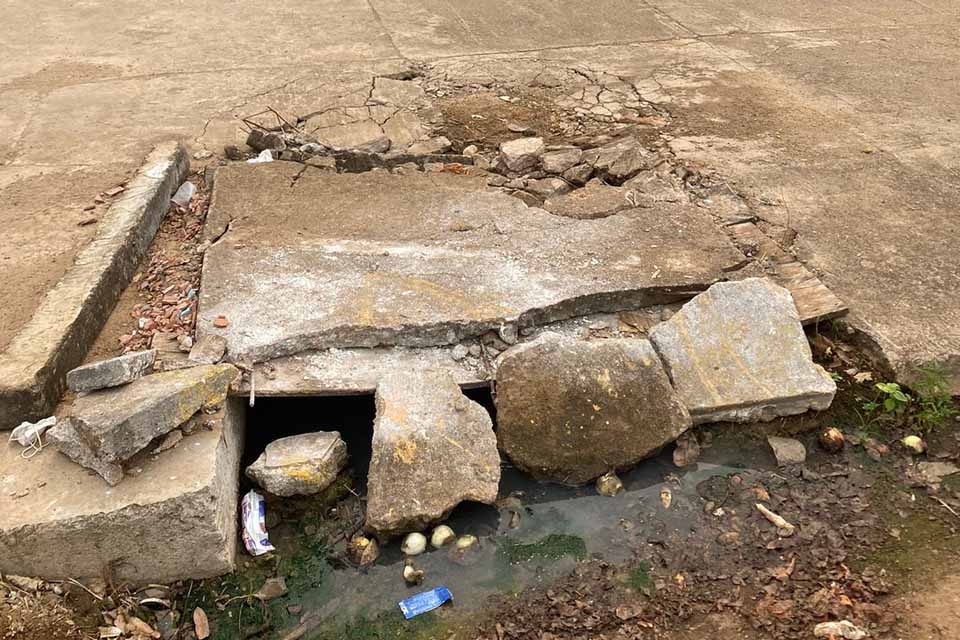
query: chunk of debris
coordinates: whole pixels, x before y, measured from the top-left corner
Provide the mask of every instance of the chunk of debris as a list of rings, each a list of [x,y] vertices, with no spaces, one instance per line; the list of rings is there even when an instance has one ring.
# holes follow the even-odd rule
[[[288,592],[284,577],[273,577],[267,579],[254,596],[261,601],[266,602],[286,595]]]
[[[381,380],[376,391],[376,414],[368,479],[368,498],[365,528],[382,536],[420,530],[444,517],[464,499],[492,505],[496,500],[500,476],[500,460],[490,415],[482,406],[466,398],[452,377],[437,371],[392,373]]]
[[[814,628],[814,636],[820,638],[829,638],[835,640],[862,640],[868,637],[868,633],[847,620],[833,621],[817,624]]]
[[[216,334],[205,333],[195,342],[189,353],[188,360],[198,364],[217,364],[222,360],[227,348],[227,342],[225,337]]]
[[[613,339],[586,341],[546,332],[534,340],[513,348],[503,355],[496,376],[497,389],[498,437],[501,448],[514,464],[538,478],[569,484],[587,483],[612,469],[625,469],[648,457],[679,436],[691,426],[690,416],[674,393],[666,374],[650,343],[644,339]]]
[[[552,174],[562,174],[579,163],[583,152],[579,148],[573,147],[574,148],[556,150],[545,153],[542,157],[542,165],[543,171]]]
[[[719,421],[748,422],[826,409],[836,393],[836,384],[824,369],[812,361],[812,355],[791,296],[787,290],[765,279],[752,278],[739,281],[717,283],[687,303],[673,317],[650,330],[650,338],[665,364],[677,390],[696,423]]]
[[[330,486],[347,463],[347,449],[339,431],[306,433],[282,438],[270,442],[257,460],[246,469],[246,475],[267,491],[277,496],[310,495],[318,493]]]
[[[695,433],[690,430],[680,436],[675,443],[675,448],[673,452],[673,461],[676,467],[683,468],[695,464],[699,458],[700,454],[700,446]]]
[[[507,170],[517,173],[522,173],[536,167],[545,151],[545,145],[543,139],[538,137],[526,137],[505,142],[500,145],[500,159]]]
[[[426,155],[441,154],[447,152],[451,147],[450,139],[440,136],[417,142],[409,146],[406,152],[412,155]]]
[[[604,218],[615,214],[632,206],[628,198],[631,191],[627,189],[608,185],[599,180],[590,180],[585,187],[562,197],[549,197],[544,204],[543,208],[552,213],[566,217],[586,220]]]
[[[843,433],[838,429],[834,427],[829,427],[820,433],[818,440],[823,449],[831,453],[836,453],[842,450],[845,445],[845,439]]]
[[[367,566],[375,562],[379,555],[379,546],[375,539],[368,538],[364,536],[355,536],[351,541],[347,551],[353,560],[361,566]]]
[[[795,526],[791,523],[762,504],[756,503],[756,508],[770,523],[777,527],[778,534],[783,537],[790,537],[794,535],[795,531]]]
[[[921,479],[928,484],[936,486],[939,485],[944,477],[960,472],[960,468],[955,464],[950,462],[934,461],[925,461],[917,464],[916,468]]]
[[[425,573],[423,570],[415,568],[411,561],[404,565],[403,572],[403,577],[406,583],[410,585],[418,585],[422,583]]]
[[[73,460],[96,471],[113,486],[122,479],[121,464],[146,447],[155,438],[165,434],[180,426],[200,409],[216,407],[225,400],[230,385],[238,376],[238,370],[231,365],[210,365],[161,373],[141,378],[126,385],[92,392],[75,400],[70,416],[49,430],[48,436],[55,447]]]
[[[128,353],[117,357],[88,364],[74,369],[68,372],[66,378],[67,385],[73,392],[87,392],[126,384],[138,379],[147,373],[153,365],[156,358],[156,349]]]
[[[804,445],[796,439],[773,436],[769,436],[767,439],[779,466],[785,466],[797,464],[802,464],[805,462],[807,453]]]
[[[621,481],[614,472],[609,472],[597,478],[596,485],[596,489],[599,495],[609,497],[613,497],[619,494],[623,489],[623,485]]]

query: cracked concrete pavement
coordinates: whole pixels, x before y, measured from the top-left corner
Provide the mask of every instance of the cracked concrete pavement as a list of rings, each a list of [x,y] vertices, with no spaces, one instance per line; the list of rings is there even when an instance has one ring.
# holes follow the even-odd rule
[[[526,3],[413,0],[355,3],[279,1],[259,14],[219,0],[169,4],[53,1],[39,5],[13,0],[4,5],[0,33],[0,218],[6,232],[0,239],[0,349],[4,348],[99,226],[78,224],[96,194],[129,178],[151,147],[162,139],[181,138],[195,151],[214,151],[245,140],[237,118],[271,107],[284,114],[308,115],[318,130],[364,120],[369,114],[385,123],[398,114],[393,108],[366,107],[375,75],[395,74],[420,63],[432,69],[431,77],[530,82],[545,70],[576,68],[621,79],[645,101],[670,114],[671,146],[678,155],[724,173],[733,187],[765,204],[764,218],[797,231],[793,248],[851,308],[851,321],[890,358],[892,367],[908,377],[909,365],[937,358],[960,370],[960,262],[956,258],[960,185],[960,129],[954,109],[960,100],[960,5],[944,0],[771,3],[754,0],[646,0],[640,3],[606,0],[583,5],[536,0]]]

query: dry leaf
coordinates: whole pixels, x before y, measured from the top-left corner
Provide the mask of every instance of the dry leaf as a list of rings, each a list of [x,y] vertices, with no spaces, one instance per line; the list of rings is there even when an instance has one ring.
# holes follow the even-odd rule
[[[155,630],[147,623],[137,617],[131,616],[127,621],[126,628],[126,632],[129,633],[139,634],[151,638],[160,638],[161,634]]]
[[[776,580],[783,581],[787,580],[792,574],[794,570],[796,562],[796,558],[792,557],[789,563],[786,564],[771,570],[771,574]]]
[[[203,609],[198,607],[193,611],[194,633],[198,640],[204,640],[209,637],[210,633],[209,624],[207,616]]]

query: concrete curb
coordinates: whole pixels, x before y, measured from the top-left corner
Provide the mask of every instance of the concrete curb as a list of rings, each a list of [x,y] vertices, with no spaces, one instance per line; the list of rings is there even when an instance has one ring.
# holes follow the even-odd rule
[[[120,198],[111,205],[94,240],[79,253],[73,265],[55,287],[47,293],[33,317],[15,337],[0,358],[0,429],[11,429],[23,420],[36,420],[50,414],[64,393],[66,372],[79,365],[101,329],[146,252],[168,208],[170,198],[189,170],[189,159],[185,148],[177,142],[161,144],[150,153]]]

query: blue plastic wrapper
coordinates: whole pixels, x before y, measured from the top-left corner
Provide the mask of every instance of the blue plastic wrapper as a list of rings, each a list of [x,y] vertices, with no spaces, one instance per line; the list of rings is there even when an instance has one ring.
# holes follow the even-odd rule
[[[416,616],[433,610],[439,607],[446,602],[452,600],[452,595],[448,588],[441,586],[425,592],[420,593],[409,598],[403,600],[398,603],[403,614],[406,619],[410,619]]]

